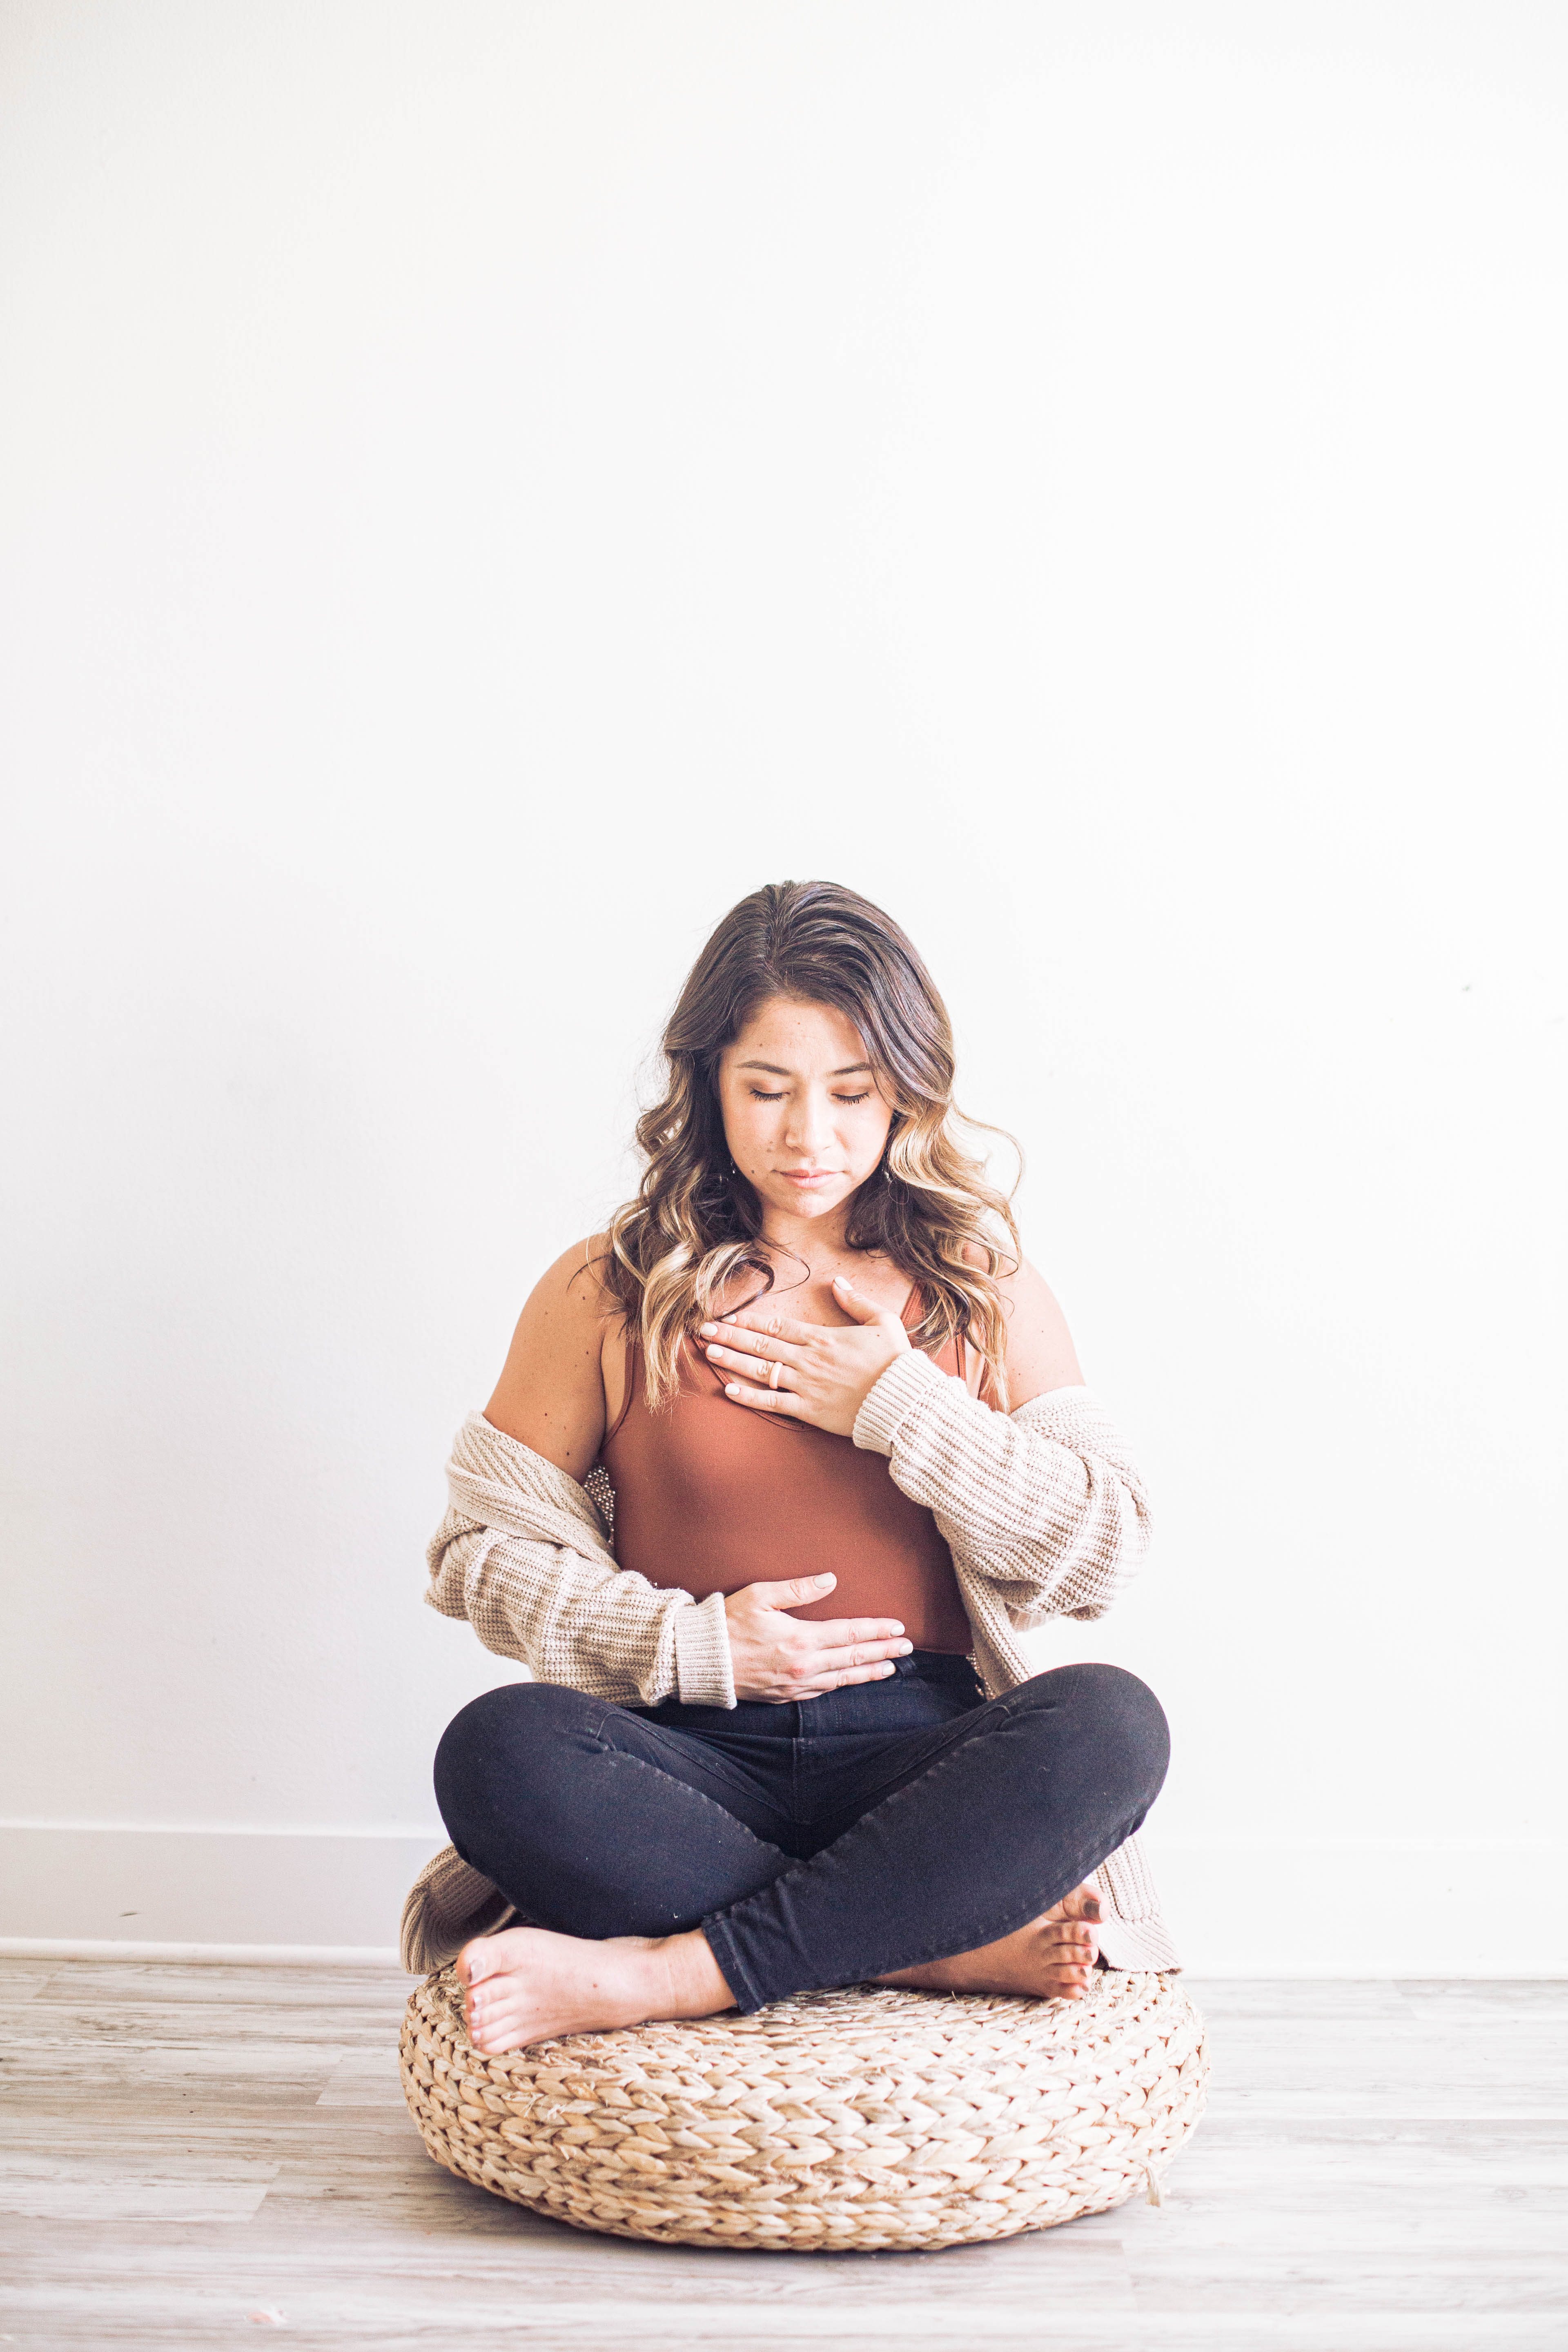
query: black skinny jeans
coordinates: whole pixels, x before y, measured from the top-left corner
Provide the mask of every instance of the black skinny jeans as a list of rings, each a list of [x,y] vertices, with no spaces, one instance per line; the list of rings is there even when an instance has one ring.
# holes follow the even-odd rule
[[[897,1675],[796,1703],[631,1708],[544,1683],[503,1685],[465,1706],[442,1738],[434,1769],[438,1803],[454,1846],[533,1924],[591,1938],[701,1929],[743,2013],[803,1990],[846,1985],[971,1949],[1014,1932],[1068,1894],[1139,1827],[1165,1777],[1169,1736],[1160,1703],[1139,1679],[1110,1664],[1064,1665],[988,1702],[965,1659],[921,1652],[897,1662]]]

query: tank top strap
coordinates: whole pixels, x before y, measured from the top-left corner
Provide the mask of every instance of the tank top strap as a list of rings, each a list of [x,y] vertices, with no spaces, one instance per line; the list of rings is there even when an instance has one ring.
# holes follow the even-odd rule
[[[601,1445],[601,1455],[623,1428],[640,1389],[645,1385],[640,1334],[633,1328],[626,1333],[622,1402],[613,1423],[607,1426]],[[688,1339],[682,1345],[682,1380],[691,1369],[706,1375],[715,1392],[723,1393],[724,1379]]]
[[[984,1393],[985,1367],[980,1350],[965,1338],[943,1348],[933,1360],[961,1379],[969,1393],[979,1400]],[[911,1330],[919,1320],[922,1300],[920,1284],[916,1281],[911,1286],[901,1311],[900,1319],[907,1329]]]
[[[620,1407],[613,1423],[607,1427],[601,1443],[600,1458],[622,1428],[631,1409],[637,1384],[640,1377],[641,1357],[640,1338],[628,1323],[626,1332],[623,1376],[623,1393]]]

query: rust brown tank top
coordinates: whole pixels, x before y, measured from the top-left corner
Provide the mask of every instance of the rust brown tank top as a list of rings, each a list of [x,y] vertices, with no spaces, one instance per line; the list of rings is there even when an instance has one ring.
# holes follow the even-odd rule
[[[655,1412],[647,1404],[639,1345],[628,1348],[626,1400],[600,1456],[616,1492],[615,1547],[618,1563],[663,1589],[683,1589],[699,1600],[755,1583],[833,1571],[838,1583],[826,1600],[793,1610],[798,1618],[822,1620],[865,1615],[895,1616],[916,1648],[967,1655],[973,1641],[949,1551],[929,1510],[914,1503],[894,1484],[886,1456],[856,1447],[850,1438],[741,1407],[724,1396],[722,1379],[689,1341],[683,1351],[679,1389],[668,1406]],[[951,1348],[934,1359],[944,1371],[958,1372],[957,1350]],[[903,1313],[907,1326],[919,1301],[913,1291]]]

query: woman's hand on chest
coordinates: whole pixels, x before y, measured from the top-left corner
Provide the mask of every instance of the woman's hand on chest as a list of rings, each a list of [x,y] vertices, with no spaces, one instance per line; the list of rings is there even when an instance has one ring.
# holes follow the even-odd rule
[[[700,1339],[709,1361],[724,1380],[726,1395],[743,1408],[798,1419],[832,1433],[850,1435],[862,1402],[889,1365],[911,1345],[900,1314],[864,1299],[844,1276],[833,1282],[834,1301],[855,1320],[844,1327],[791,1320],[757,1305],[701,1327]]]

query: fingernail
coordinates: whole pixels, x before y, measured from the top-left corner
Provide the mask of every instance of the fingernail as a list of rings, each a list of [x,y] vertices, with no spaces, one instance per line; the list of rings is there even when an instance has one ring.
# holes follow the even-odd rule
[[[813,1580],[814,1583],[819,1587],[829,1585],[833,1580],[831,1574],[820,1574]]]
[[[700,1328],[700,1336],[707,1337],[712,1335],[717,1329],[717,1324],[710,1322],[703,1324]]]
[[[740,1391],[738,1383],[727,1383],[725,1389],[725,1394],[731,1397],[738,1396]]]
[[[904,1655],[912,1654],[913,1644],[908,1641],[904,1641],[898,1645],[898,1654]]]

